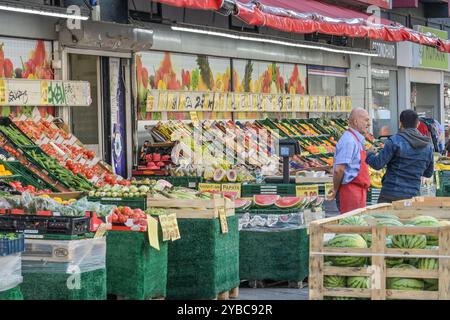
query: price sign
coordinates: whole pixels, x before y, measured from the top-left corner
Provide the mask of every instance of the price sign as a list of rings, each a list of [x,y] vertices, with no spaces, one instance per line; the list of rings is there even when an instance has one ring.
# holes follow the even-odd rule
[[[209,93],[205,93],[203,96],[203,110],[211,111],[213,110],[214,102],[214,95]]]
[[[184,111],[186,108],[186,95],[184,93],[180,93],[179,97],[178,101],[179,99],[178,106],[178,111]]]
[[[331,183],[326,183],[325,186],[325,197],[327,197],[334,189],[334,185]]]
[[[175,213],[168,215],[168,223],[170,226],[170,236],[172,242],[181,238]]]
[[[340,99],[340,105],[339,110],[342,112],[346,111],[345,110],[345,97],[341,96]]]
[[[336,96],[333,96],[331,99],[331,111],[333,112],[337,111],[338,99]]]
[[[319,192],[319,186],[317,185],[299,185],[301,186],[296,186],[296,194],[298,197],[305,196],[318,196]]]
[[[330,104],[331,99],[328,95],[326,98],[325,96],[325,110],[326,112],[330,112],[331,110],[331,102]]]
[[[48,104],[48,82],[46,81],[42,81],[40,85],[41,85],[41,104],[44,105]]]
[[[160,250],[158,232],[158,224],[157,220],[149,215],[147,215],[147,230],[149,242],[150,246],[154,248],[159,251]]]
[[[346,97],[346,111],[349,112],[352,110],[352,106],[351,97]]]
[[[106,223],[102,223],[98,228],[94,236],[95,239],[100,238],[102,238],[106,232],[107,230],[107,225]]]
[[[222,184],[222,191],[224,194],[228,194],[237,197],[235,198],[240,198],[241,196],[241,184],[239,183],[229,183],[227,184]]]
[[[176,111],[178,108],[178,95],[177,93],[169,92],[167,96],[167,110],[170,111]]]
[[[0,79],[0,104],[5,104],[6,102],[6,85],[4,80]]]
[[[163,241],[167,241],[171,239],[170,224],[169,226],[168,216],[164,214],[159,216],[159,220],[161,225],[163,236]]]
[[[219,211],[219,216],[221,227],[221,232],[224,233],[228,233],[228,226],[226,216],[226,212],[224,208],[220,208]]]
[[[205,183],[199,183],[198,188],[199,191],[204,192],[208,192],[219,193],[222,191],[222,187],[221,184]]]
[[[261,100],[261,96],[257,94],[253,94],[255,95],[252,95],[252,111],[260,111],[262,108]]]
[[[160,91],[159,96],[157,108],[157,111],[165,111],[167,108],[167,101],[168,95],[167,91]]]
[[[232,93],[228,93],[227,96],[226,107],[226,111],[234,111],[234,94]]]

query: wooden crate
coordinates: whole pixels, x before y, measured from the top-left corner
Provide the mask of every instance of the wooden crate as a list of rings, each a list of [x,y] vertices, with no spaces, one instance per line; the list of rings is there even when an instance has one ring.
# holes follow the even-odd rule
[[[375,226],[372,222],[367,226],[339,225],[339,220],[349,216],[376,213],[386,213],[393,214],[399,217],[402,222],[420,215],[426,215],[433,216],[439,219],[450,220],[450,210],[442,208],[441,204],[447,204],[445,200],[416,198],[411,200],[389,204],[381,204],[353,211],[336,217],[314,221],[309,225],[310,237],[310,271],[309,275],[310,299],[319,301],[325,297],[343,297],[366,298],[374,300],[399,299],[430,300],[450,300],[450,226],[438,227],[399,227]],[[386,248],[386,235],[437,235],[439,239],[439,250],[421,249]],[[326,234],[363,234],[372,233],[372,246],[366,249],[356,248],[337,248],[325,247],[324,238]],[[386,279],[391,277],[427,279],[439,279],[439,286],[438,291],[393,290],[386,289]],[[411,270],[387,268],[385,262],[385,257],[408,258],[439,258],[439,270]],[[371,289],[331,288],[325,288],[322,281],[326,275],[349,276],[365,276],[370,278]],[[365,267],[341,267],[324,265],[324,256],[344,256],[348,254],[353,254],[370,257],[372,265]]]
[[[235,212],[234,206],[234,202],[229,199],[218,196],[215,196],[211,199],[196,199],[192,200],[188,199],[161,199],[147,198],[147,208],[165,208],[169,214],[176,212],[177,218],[201,218],[210,219],[219,218],[219,214],[223,209],[226,213],[226,216],[234,216]]]

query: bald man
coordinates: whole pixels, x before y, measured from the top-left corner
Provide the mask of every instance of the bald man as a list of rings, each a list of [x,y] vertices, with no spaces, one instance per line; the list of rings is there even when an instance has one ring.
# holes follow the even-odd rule
[[[349,128],[343,135],[338,142],[334,159],[333,182],[334,188],[333,192],[328,196],[330,200],[336,199],[340,213],[345,213],[366,206],[366,201],[367,191],[370,186],[370,180],[368,167],[366,163],[365,136],[370,125],[370,119],[367,111],[361,108],[352,109],[349,120]]]

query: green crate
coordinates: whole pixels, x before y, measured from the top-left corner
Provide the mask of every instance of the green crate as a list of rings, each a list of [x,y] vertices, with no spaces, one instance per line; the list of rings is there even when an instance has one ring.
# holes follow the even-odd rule
[[[126,206],[131,208],[133,209],[137,209],[146,210],[147,208],[147,199],[145,198],[106,198],[88,197],[88,201],[93,202],[98,202],[104,205]]]
[[[441,197],[450,197],[450,171],[436,171],[435,173],[436,187],[437,188],[436,192],[436,196]]]
[[[0,161],[0,164],[2,164],[9,170],[21,176],[23,181],[26,182],[26,185],[31,185],[39,189],[49,189],[53,191],[57,192],[58,190],[54,188],[54,187],[43,180],[35,174],[29,169],[21,163],[17,161]]]
[[[296,196],[296,184],[242,184],[241,193],[243,197],[253,197],[253,195],[266,194],[271,194],[283,196]]]
[[[181,239],[169,243],[168,268],[167,297],[175,299],[215,299],[220,293],[228,291],[239,286],[239,243],[238,216],[227,217],[228,233],[221,233],[221,229],[219,219],[178,219]]]
[[[164,242],[160,241],[160,251],[150,246],[147,233],[128,231],[109,231],[107,235],[107,251],[106,256],[107,282],[108,294],[120,296],[127,299],[140,300],[162,297],[166,297],[167,277],[168,247],[168,242]],[[159,239],[163,239],[161,233]]]
[[[93,233],[85,233],[87,234],[79,235],[69,235],[51,234],[37,235],[29,234],[25,234],[25,239],[32,239],[53,240],[62,240],[67,241],[76,240],[91,239],[96,235]]]
[[[262,231],[240,230],[240,251],[239,255],[240,275],[240,280],[263,280],[286,281],[303,281],[308,277],[309,271],[309,238],[306,227],[299,229],[291,229],[285,230],[279,229],[275,231]]]

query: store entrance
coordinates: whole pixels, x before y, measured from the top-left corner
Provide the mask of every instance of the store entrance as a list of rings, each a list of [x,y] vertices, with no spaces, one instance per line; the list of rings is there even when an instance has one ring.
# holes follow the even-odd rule
[[[440,116],[440,85],[434,84],[412,83],[411,87],[412,107],[421,117],[432,118],[436,120],[441,121]]]
[[[104,152],[102,142],[102,126],[103,128],[101,113],[102,115],[102,104],[100,90],[100,57],[92,55],[69,54],[70,76],[70,80],[85,81],[90,82],[92,102],[91,106],[87,108],[71,108],[70,114],[71,120],[71,131],[88,149],[94,151],[104,161]]]

